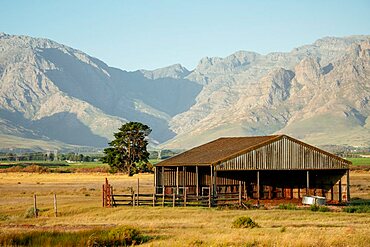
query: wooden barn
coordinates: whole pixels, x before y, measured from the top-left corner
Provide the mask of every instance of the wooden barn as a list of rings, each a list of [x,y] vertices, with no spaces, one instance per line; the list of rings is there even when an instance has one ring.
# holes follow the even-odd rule
[[[199,198],[208,196],[214,205],[230,200],[238,201],[249,200],[299,199],[306,195],[314,195],[326,197],[328,201],[339,202],[350,200],[349,179],[349,161],[286,135],[275,135],[271,136],[238,137],[221,138],[194,148],[157,164],[155,174],[155,194],[172,195]]]

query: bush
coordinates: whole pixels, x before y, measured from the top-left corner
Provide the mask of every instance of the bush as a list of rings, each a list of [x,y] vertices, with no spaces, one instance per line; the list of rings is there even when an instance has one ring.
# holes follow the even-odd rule
[[[320,206],[318,210],[320,212],[330,212],[331,211],[330,208],[329,208],[325,206]]]
[[[24,218],[33,218],[35,215],[34,209],[35,208],[31,207],[27,209],[24,215]],[[39,209],[35,209],[37,210],[38,213],[39,211]]]
[[[316,213],[316,211],[323,212],[329,212],[330,210],[329,208],[325,206],[311,205],[310,208],[311,211],[315,211]]]
[[[232,226],[234,228],[251,228],[258,227],[260,226],[249,217],[243,216],[238,218],[233,221]]]
[[[289,210],[297,210],[297,205],[290,203],[286,204],[280,204],[278,207],[278,209]]]
[[[355,206],[350,206],[343,208],[343,211],[349,213],[370,213],[370,205],[357,205]]]
[[[118,227],[107,231],[104,231],[99,234],[91,235],[88,240],[87,246],[128,246],[140,244],[149,241],[150,237],[141,235],[140,231],[135,228],[129,227]]]
[[[5,221],[10,219],[8,215],[0,214],[0,221]]]

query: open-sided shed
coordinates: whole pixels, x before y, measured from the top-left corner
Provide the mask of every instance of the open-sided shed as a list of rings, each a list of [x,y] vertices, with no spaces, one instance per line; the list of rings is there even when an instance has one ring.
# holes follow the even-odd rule
[[[221,138],[194,148],[157,164],[155,174],[155,193],[160,194],[167,194],[203,196],[208,195],[215,198],[225,195],[237,195],[246,199],[300,198],[304,195],[312,195],[325,196],[328,200],[345,201],[350,201],[349,178],[349,161],[286,135],[273,135],[271,136],[239,137]],[[346,176],[346,186],[342,185],[342,176]]]

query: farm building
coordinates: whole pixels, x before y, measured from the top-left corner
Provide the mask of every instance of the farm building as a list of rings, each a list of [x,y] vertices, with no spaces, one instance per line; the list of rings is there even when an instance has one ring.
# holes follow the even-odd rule
[[[349,201],[350,197],[349,182],[349,166],[351,162],[286,135],[274,135],[270,136],[240,137],[221,138],[197,147],[161,162],[156,165],[154,184],[156,194],[169,195],[184,195],[198,197],[209,196],[216,205],[223,199],[232,198],[239,201],[244,200],[272,200],[281,198],[288,199],[300,198],[304,195],[310,195],[325,196],[328,201]]]

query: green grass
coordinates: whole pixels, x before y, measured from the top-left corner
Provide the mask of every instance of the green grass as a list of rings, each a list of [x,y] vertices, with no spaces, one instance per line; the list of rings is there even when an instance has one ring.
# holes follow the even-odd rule
[[[140,231],[135,228],[122,226],[110,229],[97,229],[93,230],[72,232],[52,231],[39,231],[23,232],[2,234],[0,237],[0,245],[3,246],[130,246],[144,243],[150,240],[150,237],[141,234]]]
[[[296,210],[298,209],[296,204],[288,203],[286,204],[280,204],[278,207],[278,209],[289,210]]]
[[[370,157],[365,157],[361,158],[348,158],[346,159],[352,162],[354,166],[370,166]]]

